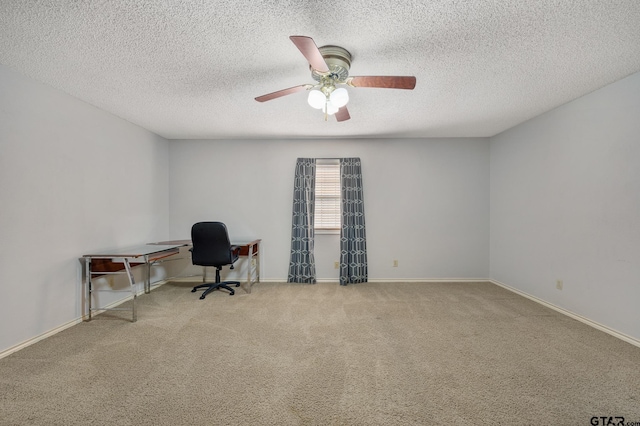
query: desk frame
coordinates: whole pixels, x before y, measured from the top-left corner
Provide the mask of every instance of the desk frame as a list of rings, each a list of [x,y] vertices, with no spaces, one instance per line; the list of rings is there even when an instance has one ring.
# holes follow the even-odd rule
[[[261,239],[256,239],[249,242],[242,242],[236,243],[232,242],[231,244],[240,248],[239,256],[243,257],[247,257],[248,262],[247,277],[247,283],[241,283],[241,288],[250,295],[253,284],[260,282],[260,259],[261,253],[260,251]],[[192,241],[190,240],[176,240],[164,241],[156,243],[149,243],[152,245],[175,245],[181,247],[192,246]],[[163,261],[159,259],[148,264],[148,276],[150,276],[150,267]],[[206,282],[206,267],[203,267],[203,283]],[[145,287],[145,292],[148,292]]]
[[[260,262],[261,250],[260,252],[261,239],[257,239],[246,243],[239,243],[233,244],[240,247],[240,256],[247,257],[248,262],[247,273],[247,279],[246,286],[242,288],[250,295],[253,284],[260,282]]]
[[[132,264],[147,264],[144,286],[145,294],[150,287],[150,265],[155,262],[178,253],[181,245],[171,244],[156,244],[154,245],[144,245],[120,250],[116,250],[95,254],[87,254],[83,255],[85,262],[85,274],[87,290],[88,306],[88,321],[92,321],[92,312],[95,311],[115,310],[132,311],[132,322],[137,322],[137,316],[136,306],[137,292],[136,285],[132,270]],[[93,307],[93,293],[97,291],[114,292],[125,292],[128,290],[94,290],[92,280],[94,276],[109,275],[112,274],[126,274],[129,281],[132,298],[132,305],[131,309],[125,308],[115,308]],[[102,271],[92,270],[92,259],[100,259],[107,260],[114,263],[122,263],[124,266],[124,270],[110,270]]]

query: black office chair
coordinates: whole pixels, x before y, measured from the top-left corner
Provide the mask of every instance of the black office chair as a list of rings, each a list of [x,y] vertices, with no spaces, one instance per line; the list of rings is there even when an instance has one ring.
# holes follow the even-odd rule
[[[207,288],[199,299],[205,299],[206,295],[216,289],[223,288],[229,291],[230,295],[234,295],[234,291],[229,285],[241,286],[239,281],[229,281],[221,282],[220,277],[220,271],[223,265],[231,265],[230,269],[234,269],[233,263],[238,260],[240,247],[231,245],[225,224],[220,222],[200,222],[192,225],[191,236],[193,246],[191,250],[192,254],[192,263],[203,267],[212,266],[216,268],[216,275],[214,283],[206,283],[195,286],[192,290],[193,293],[202,288]]]

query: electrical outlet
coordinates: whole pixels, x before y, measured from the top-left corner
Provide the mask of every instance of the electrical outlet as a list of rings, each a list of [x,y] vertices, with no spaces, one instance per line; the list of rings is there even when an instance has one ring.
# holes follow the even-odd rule
[[[337,261],[335,262],[334,263],[334,269],[339,269],[340,265],[341,264]]]
[[[398,267],[398,260],[393,260],[393,267]]]
[[[561,280],[557,280],[556,284],[556,288],[559,290],[562,290],[563,288],[563,281]]]

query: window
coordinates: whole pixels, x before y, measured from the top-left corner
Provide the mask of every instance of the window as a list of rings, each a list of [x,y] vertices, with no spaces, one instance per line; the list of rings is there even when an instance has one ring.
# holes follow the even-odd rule
[[[334,160],[318,159],[316,163],[315,194],[314,229],[320,233],[339,233],[341,226],[341,200],[340,167],[339,160]]]

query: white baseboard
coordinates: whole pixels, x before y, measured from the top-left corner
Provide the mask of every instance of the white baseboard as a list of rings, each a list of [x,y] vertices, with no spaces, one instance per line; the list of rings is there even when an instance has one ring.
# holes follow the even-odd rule
[[[521,291],[496,280],[489,280],[490,282],[512,292],[536,302],[542,305],[572,318],[624,341],[640,348],[640,340],[610,328],[604,325],[587,318],[563,308]]]
[[[389,282],[393,283],[393,282],[428,283],[456,283],[485,282],[491,281],[487,278],[427,278],[417,279],[395,278],[390,279],[370,279],[369,282],[380,282],[385,283]]]
[[[42,334],[29,339],[5,350],[0,353],[0,359],[36,343],[82,322],[86,319],[88,319],[88,315],[84,315],[52,329]],[[113,308],[123,303],[132,299],[132,295],[130,295],[106,306],[103,308]],[[157,287],[166,283],[166,281],[159,281],[152,284],[152,289]],[[98,310],[92,313],[92,317],[107,311],[105,310]],[[143,289],[137,292],[138,297],[139,296],[145,293]]]
[[[34,337],[1,352],[0,353],[0,359],[1,359],[29,346],[47,338],[75,325],[82,322],[82,318],[77,318],[44,333],[38,336]]]
[[[369,279],[368,282],[375,283],[391,283],[395,282],[400,283],[408,282],[417,283],[439,283],[452,282],[450,283],[459,282],[491,282],[491,280],[487,278],[424,278],[420,279],[394,278],[387,278],[385,279]],[[261,279],[260,282],[269,283],[283,283],[287,282],[287,278],[281,279]],[[317,283],[334,283],[338,284],[340,280],[332,278],[328,279],[317,279]]]

